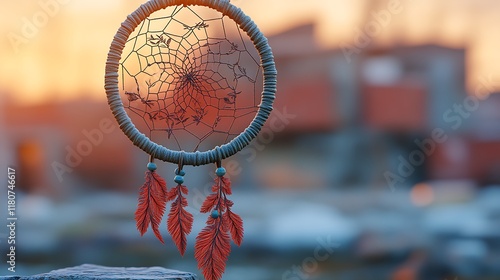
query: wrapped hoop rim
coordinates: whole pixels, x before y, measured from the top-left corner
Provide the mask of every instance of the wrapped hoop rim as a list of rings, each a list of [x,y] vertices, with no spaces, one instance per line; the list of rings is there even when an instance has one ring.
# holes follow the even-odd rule
[[[182,161],[184,165],[191,165],[195,166],[218,162],[235,154],[249,144],[258,134],[272,111],[275,97],[277,81],[277,72],[272,51],[265,36],[261,32],[255,23],[237,7],[231,4],[226,0],[149,0],[126,18],[118,30],[111,44],[106,63],[105,74],[105,90],[110,108],[123,133],[138,147],[153,157],[167,162],[178,163]],[[123,50],[130,35],[141,22],[154,12],[174,5],[194,5],[203,6],[214,9],[235,21],[239,27],[248,35],[259,54],[263,75],[263,91],[261,95],[261,101],[256,115],[249,125],[243,132],[227,143],[207,151],[188,152],[171,150],[154,142],[137,129],[126,112],[120,96],[118,81],[119,76],[118,71]]]

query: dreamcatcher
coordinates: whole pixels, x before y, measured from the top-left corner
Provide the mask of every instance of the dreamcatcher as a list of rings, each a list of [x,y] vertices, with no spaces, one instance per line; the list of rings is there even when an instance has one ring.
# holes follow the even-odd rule
[[[138,208],[135,214],[137,228],[142,236],[150,226],[157,238],[163,243],[163,238],[160,232],[160,224],[168,203],[172,201],[167,221],[167,228],[180,253],[184,255],[187,245],[187,236],[192,230],[193,215],[186,210],[188,189],[184,184],[184,165],[196,166],[214,163],[216,176],[211,195],[207,196],[200,210],[208,215],[206,226],[196,237],[195,258],[206,279],[215,280],[222,277],[231,248],[230,239],[239,247],[243,238],[243,223],[241,217],[232,211],[233,202],[227,198],[231,195],[231,185],[221,161],[233,155],[245,147],[259,132],[271,112],[276,90],[276,70],[272,53],[266,39],[251,19],[226,0],[151,0],[141,6],[123,22],[112,42],[106,63],[105,86],[109,105],[124,134],[137,146],[150,155],[144,185],[140,188]],[[177,164],[174,177],[175,187],[168,189],[165,181],[156,171],[155,159]]]

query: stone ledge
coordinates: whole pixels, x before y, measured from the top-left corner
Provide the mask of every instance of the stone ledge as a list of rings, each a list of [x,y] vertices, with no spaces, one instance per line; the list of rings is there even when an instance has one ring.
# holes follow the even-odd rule
[[[87,264],[84,265],[56,270],[46,273],[30,276],[0,276],[0,280],[52,280],[61,279],[84,280],[115,280],[119,279],[148,280],[156,279],[175,280],[198,280],[196,274],[167,269],[160,267],[109,267]]]

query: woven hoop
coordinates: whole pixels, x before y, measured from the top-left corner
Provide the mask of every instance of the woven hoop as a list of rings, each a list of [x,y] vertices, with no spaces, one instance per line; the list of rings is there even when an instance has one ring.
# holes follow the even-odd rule
[[[127,17],[117,32],[111,44],[107,59],[105,71],[105,88],[109,106],[123,133],[137,146],[147,153],[160,160],[173,163],[180,163],[182,158],[183,165],[192,165],[197,166],[216,162],[231,156],[245,147],[257,136],[272,110],[276,92],[277,74],[273,54],[266,37],[262,34],[254,22],[239,9],[231,4],[226,0],[150,0]],[[132,122],[125,110],[119,92],[118,80],[119,76],[118,71],[123,50],[130,35],[141,22],[154,12],[167,7],[177,5],[196,5],[208,7],[216,10],[235,21],[242,30],[248,35],[259,54],[261,65],[263,69],[263,90],[259,107],[256,116],[245,130],[228,143],[207,151],[186,152],[171,150],[150,140],[147,136],[139,131]]]

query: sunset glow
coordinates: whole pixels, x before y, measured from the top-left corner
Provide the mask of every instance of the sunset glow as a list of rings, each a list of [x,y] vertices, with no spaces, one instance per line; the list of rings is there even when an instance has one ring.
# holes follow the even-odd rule
[[[0,6],[0,32],[4,38],[0,42],[0,92],[16,102],[33,103],[81,98],[104,99],[103,80],[104,66],[109,45],[119,25],[127,15],[144,1],[125,1],[114,0],[102,1],[41,0],[37,1],[1,1]],[[373,38],[373,43],[382,45],[435,43],[451,47],[467,48],[468,89],[473,90],[480,76],[491,75],[500,72],[500,52],[500,37],[495,29],[500,23],[500,2],[483,0],[439,1],[402,1],[395,1],[401,5],[402,13],[394,14],[378,36]],[[271,1],[257,0],[232,0],[233,4],[241,7],[261,28],[266,35],[271,35],[308,22],[317,21],[317,39],[324,48],[337,48],[344,44],[352,43],[357,29],[361,29],[373,19],[373,14],[386,8],[391,1],[349,1],[330,0],[295,1],[275,0]],[[51,3],[50,8],[43,7],[40,3]]]

